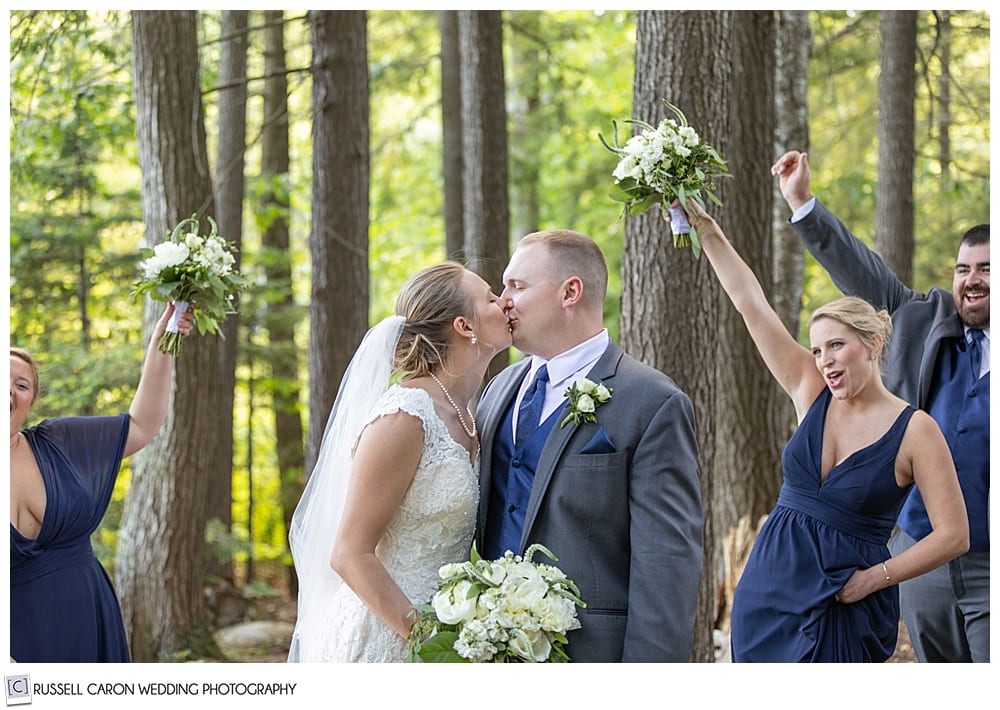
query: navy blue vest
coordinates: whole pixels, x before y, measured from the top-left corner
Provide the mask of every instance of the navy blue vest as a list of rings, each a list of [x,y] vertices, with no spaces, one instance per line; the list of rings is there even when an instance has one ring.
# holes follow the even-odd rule
[[[538,462],[546,440],[562,409],[558,407],[521,446],[520,450],[514,451],[512,417],[516,396],[508,407],[495,435],[491,465],[491,486],[484,535],[484,549],[481,555],[486,559],[498,559],[507,549],[521,555],[520,543],[525,520],[526,511]]]
[[[965,500],[970,526],[970,551],[989,550],[988,508],[989,486],[989,401],[990,373],[977,379],[972,375],[971,360],[965,339],[962,335],[950,344],[942,343],[935,369],[929,400],[928,411],[938,424],[949,445]],[[914,486],[898,518],[898,525],[917,541],[932,530],[920,492]]]

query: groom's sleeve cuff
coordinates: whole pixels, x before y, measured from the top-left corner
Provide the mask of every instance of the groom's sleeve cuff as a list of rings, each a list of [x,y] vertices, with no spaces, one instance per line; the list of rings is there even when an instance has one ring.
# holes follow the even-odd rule
[[[790,223],[795,223],[803,219],[814,209],[816,201],[816,197],[812,197],[804,204],[794,211],[790,219]]]

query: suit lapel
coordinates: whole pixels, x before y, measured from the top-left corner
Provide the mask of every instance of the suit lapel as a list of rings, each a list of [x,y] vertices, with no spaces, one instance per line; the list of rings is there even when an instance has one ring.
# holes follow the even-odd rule
[[[543,500],[562,457],[569,442],[579,425],[571,421],[564,427],[559,426],[564,415],[562,408],[557,413],[558,420],[549,435],[539,458],[526,512],[520,547],[523,551],[529,543],[528,537],[533,526]],[[623,353],[614,342],[609,342],[608,348],[598,361],[587,374],[587,378],[595,382],[612,383]]]
[[[928,334],[928,340],[929,346],[924,349],[919,369],[919,377],[917,394],[919,399],[913,404],[922,407],[927,406],[935,366],[942,344],[946,339],[964,337],[964,330],[960,317],[956,311],[948,317],[938,322]]]

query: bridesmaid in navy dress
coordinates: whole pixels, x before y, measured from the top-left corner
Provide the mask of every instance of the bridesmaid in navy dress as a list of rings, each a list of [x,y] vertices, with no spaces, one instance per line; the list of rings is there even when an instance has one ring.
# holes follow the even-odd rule
[[[38,369],[32,357],[24,349],[10,348],[10,474],[11,544],[10,657],[16,662],[128,662],[129,652],[118,601],[108,576],[96,557],[89,541],[109,503],[122,459],[147,445],[165,422],[170,392],[172,357],[159,352],[158,344],[174,308],[170,303],[153,331],[137,390],[128,413],[114,416],[70,417],[43,420],[35,426],[21,430],[39,390]],[[178,319],[178,332],[186,336],[194,323],[189,311]]]
[[[809,321],[810,348],[803,347],[790,335],[766,299],[759,282],[711,217],[692,200],[686,205],[705,251],[721,283],[743,319],[768,369],[793,401],[799,425],[782,454],[783,483],[777,504],[761,529],[734,595],[731,619],[732,654],[734,662],[882,662],[893,654],[899,629],[898,582],[920,575],[967,551],[969,543],[967,518],[950,451],[937,425],[927,413],[913,408],[885,388],[879,370],[891,333],[890,317],[859,298],[840,298],[816,310]],[[886,544],[903,500],[914,483],[927,503],[934,531],[905,553],[892,559]]]

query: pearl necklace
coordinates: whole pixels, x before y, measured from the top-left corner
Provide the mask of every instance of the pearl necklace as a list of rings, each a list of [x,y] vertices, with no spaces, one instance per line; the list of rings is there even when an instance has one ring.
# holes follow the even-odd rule
[[[445,386],[432,372],[428,374],[439,386],[449,402],[453,407],[458,415],[461,426],[467,435],[471,438],[475,438],[477,434],[476,422],[471,412],[467,406],[466,410],[472,423],[471,431],[466,425],[465,420],[461,410]]]

